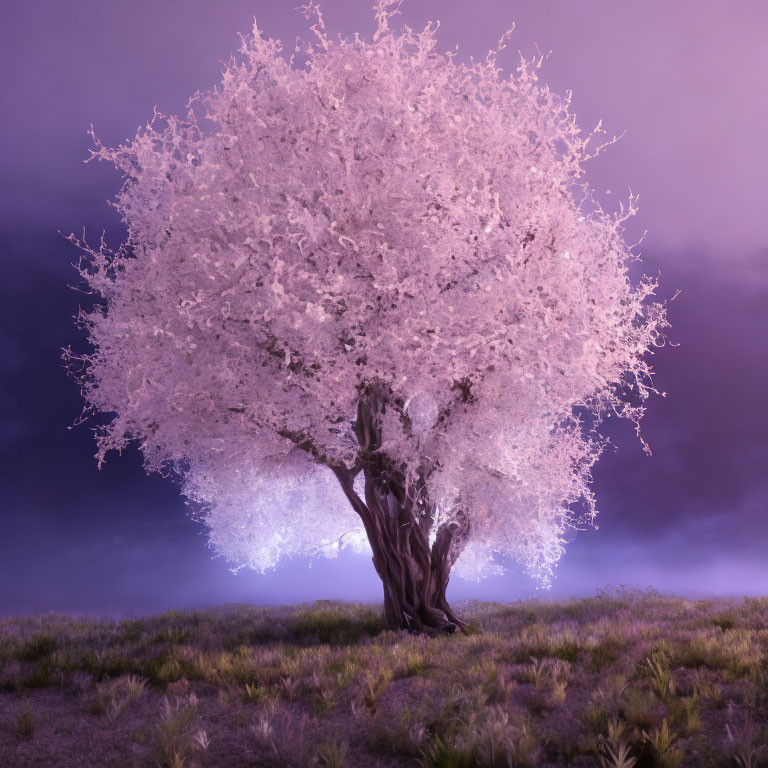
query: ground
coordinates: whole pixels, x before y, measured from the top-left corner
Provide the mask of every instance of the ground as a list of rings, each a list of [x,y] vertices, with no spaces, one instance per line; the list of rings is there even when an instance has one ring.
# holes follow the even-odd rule
[[[282,608],[239,605],[120,621],[84,621],[49,615],[0,621],[0,767],[55,768],[310,766],[330,768],[518,766],[685,767],[768,765],[768,597],[725,601],[695,601],[630,590],[564,602],[475,603],[458,606],[472,633],[435,638],[383,631],[380,607],[326,602]]]

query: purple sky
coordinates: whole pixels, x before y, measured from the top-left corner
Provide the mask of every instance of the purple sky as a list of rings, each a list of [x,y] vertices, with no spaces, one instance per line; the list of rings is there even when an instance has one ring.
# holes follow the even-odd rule
[[[608,208],[625,199],[628,189],[640,194],[640,212],[628,230],[632,241],[649,232],[641,248],[647,273],[661,272],[663,298],[682,292],[670,306],[671,338],[681,346],[656,353],[657,385],[670,395],[650,401],[644,431],[655,453],[647,459],[628,428],[616,433],[617,451],[604,456],[596,473],[601,529],[577,535],[562,562],[552,595],[584,594],[608,585],[631,584],[694,594],[768,593],[768,567],[764,544],[768,528],[768,409],[768,245],[766,124],[768,120],[768,4],[760,0],[642,0],[522,0],[516,4],[494,0],[405,0],[399,19],[416,28],[440,18],[440,49],[481,57],[514,21],[517,32],[498,64],[514,67],[517,47],[526,54],[552,51],[541,75],[556,91],[573,90],[576,118],[585,129],[602,119],[609,136],[627,130],[623,139],[590,164],[590,179]],[[347,556],[334,561],[293,562],[266,576],[230,573],[222,560],[211,560],[201,528],[189,520],[172,484],[144,476],[135,450],[96,471],[89,428],[68,429],[80,411],[79,393],[60,367],[58,349],[83,341],[71,322],[80,297],[72,291],[74,250],[56,234],[82,230],[94,241],[103,227],[113,245],[124,235],[116,215],[105,203],[119,188],[119,176],[106,165],[85,164],[90,122],[106,145],[122,141],[150,118],[154,104],[165,113],[182,113],[191,93],[211,87],[255,15],[261,28],[291,49],[296,35],[308,36],[304,20],[291,3],[240,0],[107,3],[90,0],[29,0],[5,8],[0,34],[0,56],[7,81],[0,93],[2,145],[0,156],[0,487],[3,497],[0,549],[0,614],[55,610],[127,613],[230,601],[281,602],[329,597],[378,600],[381,590],[369,560]],[[533,593],[533,585],[518,574],[477,584],[453,581],[452,598],[513,599]],[[374,25],[367,1],[330,0],[322,4],[328,29],[371,34]]]

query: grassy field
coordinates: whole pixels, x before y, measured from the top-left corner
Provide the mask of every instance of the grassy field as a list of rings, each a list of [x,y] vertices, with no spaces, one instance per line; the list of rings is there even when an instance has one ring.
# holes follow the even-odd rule
[[[121,621],[83,621],[49,615],[0,621],[0,767],[59,768],[285,766],[354,767],[419,766],[426,768],[474,766],[735,766],[743,768],[768,765],[768,597],[729,601],[695,601],[627,591],[569,602],[474,603],[460,606],[463,617],[471,619],[472,635],[432,638],[383,631],[379,607],[325,602],[286,608],[263,608],[240,605]]]

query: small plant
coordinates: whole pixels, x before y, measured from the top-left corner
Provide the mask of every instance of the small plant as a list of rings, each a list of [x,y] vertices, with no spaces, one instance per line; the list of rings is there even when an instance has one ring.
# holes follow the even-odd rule
[[[206,731],[199,729],[192,738],[197,748],[198,748],[202,751],[207,751],[210,744],[210,742]]]
[[[633,768],[637,761],[636,757],[632,756],[630,748],[624,742],[614,745],[608,742],[601,743],[601,753],[599,757],[601,768]]]
[[[111,719],[117,719],[133,701],[141,696],[145,691],[147,680],[133,675],[126,675],[114,680],[105,681],[96,685],[95,692],[95,698],[92,709],[95,713],[105,714]]]
[[[661,768],[679,768],[684,756],[684,751],[674,746],[677,737],[669,728],[666,718],[664,718],[661,727],[656,729],[650,733],[643,732],[643,738],[648,743],[652,750],[655,764]]]
[[[348,743],[345,741],[327,742],[321,745],[318,751],[318,765],[322,768],[344,768],[346,765],[348,750]]]
[[[499,707],[494,707],[480,715],[471,714],[463,726],[450,728],[444,736],[437,735],[432,742],[424,751],[421,765],[426,768],[527,768],[538,764],[538,746],[528,724],[524,722],[510,722],[508,714]]]
[[[601,768],[633,768],[638,759],[632,755],[630,747],[623,741],[616,744],[606,741],[600,742],[600,750],[599,759]]]
[[[585,717],[593,732],[597,734],[603,734],[608,728],[611,714],[617,710],[622,697],[628,686],[626,679],[623,675],[609,675],[591,695],[585,713]]]
[[[393,676],[392,671],[386,668],[376,676],[371,675],[367,675],[363,682],[363,689],[362,700],[364,705],[371,713],[375,712],[376,707],[381,696],[391,681]]]
[[[424,655],[420,653],[408,653],[405,664],[405,676],[409,677],[419,675],[429,666]]]
[[[164,697],[161,713],[154,729],[155,763],[162,768],[185,768],[192,765],[196,754],[207,749],[208,745],[207,734],[197,727],[197,713],[198,701],[194,694],[175,699],[172,704],[168,696]]]
[[[531,664],[527,669],[527,677],[529,682],[533,683],[534,687],[538,690],[543,686],[546,680],[547,666],[547,659],[538,659],[530,656]]]
[[[341,688],[345,688],[352,684],[359,674],[359,666],[353,661],[347,658],[344,662],[339,671],[335,674],[334,678],[338,687]]]
[[[658,702],[650,692],[638,687],[630,687],[623,694],[619,709],[626,721],[641,730],[648,730],[657,725],[660,719]]]
[[[246,702],[256,704],[263,704],[268,698],[268,692],[262,685],[245,683],[245,692],[244,697]]]
[[[609,711],[601,704],[591,701],[587,705],[584,716],[587,722],[594,733],[601,733],[607,728],[609,721]]]
[[[717,683],[708,682],[701,670],[697,670],[694,674],[693,691],[696,696],[703,701],[707,701],[717,708],[722,707],[724,703],[721,686]]]
[[[505,768],[509,766],[524,768],[535,765],[537,760],[537,742],[528,724],[524,722],[510,723],[507,713],[499,708],[494,708],[488,714],[483,724],[473,730],[472,741],[478,766],[486,766],[490,768]]]
[[[258,743],[264,746],[271,745],[274,733],[273,720],[272,715],[266,711],[259,714],[259,715],[251,726],[251,730],[255,737]]]
[[[600,762],[601,768],[633,768],[638,759],[632,755],[625,737],[626,725],[623,721],[614,720],[607,724],[607,735],[601,735],[598,740],[598,758]]]
[[[561,705],[564,703],[566,696],[567,681],[562,679],[553,679],[550,695],[551,704],[555,706]]]
[[[699,731],[701,727],[699,698],[695,689],[693,695],[670,702],[670,712],[673,722],[681,727],[684,731],[686,735],[691,735]]]
[[[726,748],[738,768],[755,768],[759,765],[754,727],[748,713],[742,726],[739,730],[732,729],[727,723],[725,727],[727,737]]]
[[[477,768],[473,750],[469,747],[462,745],[456,745],[444,742],[438,734],[423,752],[420,764],[421,768]]]
[[[22,738],[29,739],[33,736],[34,730],[34,718],[32,712],[28,703],[27,703],[23,711],[16,721],[16,729],[18,733]]]
[[[539,659],[531,656],[531,663],[524,671],[524,678],[533,684],[537,693],[529,699],[529,706],[535,712],[540,712],[560,705],[564,702],[569,678],[571,665],[566,661],[551,658]]]
[[[482,666],[481,670],[484,676],[483,689],[489,703],[496,704],[502,704],[508,701],[510,695],[514,687],[514,682],[507,679],[504,668],[492,663],[485,661]]]
[[[629,685],[625,676],[620,674],[615,674],[607,677],[603,683],[599,686],[593,695],[593,700],[598,701],[611,708],[616,706]]]
[[[300,690],[300,681],[289,677],[282,677],[280,680],[280,690],[285,697],[290,701],[294,701],[297,697]]]
[[[415,756],[423,746],[428,733],[423,721],[423,711],[412,712],[410,707],[406,706],[396,714],[389,713],[385,716],[380,711],[376,716],[371,725],[369,732],[368,743],[371,748],[381,752]]]
[[[661,699],[665,701],[675,696],[675,681],[669,666],[669,659],[667,654],[662,652],[655,652],[646,660],[646,664],[649,670],[652,683],[654,689]]]
[[[305,731],[306,723],[305,719],[293,720],[285,716],[276,718],[274,709],[265,709],[251,726],[251,731],[259,745],[268,748],[278,761],[280,765],[301,766],[317,765],[317,755],[311,755],[306,748],[305,737]]]
[[[316,692],[312,698],[312,707],[315,714],[320,714],[328,711],[334,708],[338,702],[338,693],[332,686],[324,685]]]
[[[550,666],[550,681],[549,706],[554,707],[562,705],[565,701],[566,697],[566,691],[570,677],[571,663],[557,658]]]

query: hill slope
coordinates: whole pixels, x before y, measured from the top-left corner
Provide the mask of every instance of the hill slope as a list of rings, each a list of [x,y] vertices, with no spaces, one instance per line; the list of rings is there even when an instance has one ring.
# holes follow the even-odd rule
[[[628,591],[568,602],[473,603],[461,607],[477,634],[433,638],[382,631],[380,608],[354,604],[323,603],[285,608],[263,608],[239,605],[114,622],[44,616],[0,621],[0,765],[69,768],[136,766],[348,766],[619,766],[622,752],[641,766],[760,766],[768,761],[768,597],[730,601],[694,601]]]

